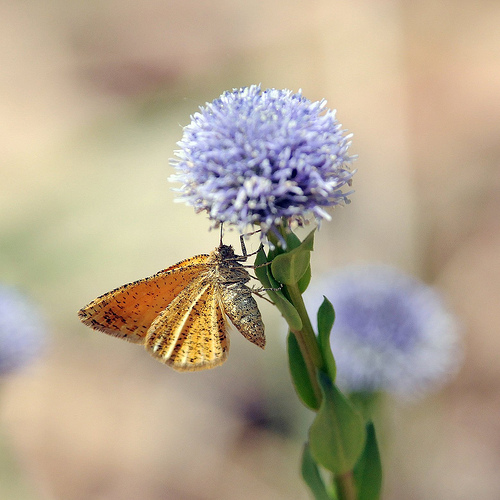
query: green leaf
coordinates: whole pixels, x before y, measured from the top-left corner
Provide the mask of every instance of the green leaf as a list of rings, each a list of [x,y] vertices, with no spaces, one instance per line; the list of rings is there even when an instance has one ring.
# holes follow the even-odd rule
[[[298,331],[302,329],[302,321],[299,314],[296,309],[279,288],[280,288],[280,284],[274,280],[270,270],[271,265],[264,265],[268,260],[263,249],[257,254],[254,266],[263,266],[261,267],[255,267],[254,271],[257,277],[265,288],[267,293],[287,322],[290,328]]]
[[[296,391],[303,403],[308,407],[314,410],[317,410],[319,406],[313,387],[310,380],[306,364],[303,358],[299,345],[295,336],[292,332],[289,332],[287,341],[288,347],[289,366],[292,380]]]
[[[333,306],[325,296],[323,302],[319,309],[317,314],[318,330],[318,340],[321,352],[331,380],[335,382],[336,372],[336,364],[332,353],[330,341],[330,335],[335,319],[335,312]]]
[[[331,381],[326,374],[321,372],[318,377],[323,395],[322,403],[309,431],[309,438],[311,453],[316,462],[335,474],[343,474],[352,470],[359,458],[364,448],[366,433],[363,419],[348,400]]]
[[[289,251],[294,249],[300,246],[302,242],[300,240],[294,233],[291,232],[286,234],[287,250]],[[309,284],[311,277],[311,270],[309,265],[304,274],[298,283],[300,292],[303,293],[307,288]],[[268,252],[268,260],[271,261],[277,256],[287,252],[280,247],[276,247]],[[285,292],[284,292],[287,297],[286,290]]]
[[[257,277],[265,288],[271,288],[270,282],[268,278],[267,268],[270,265],[265,265],[269,261],[262,247],[258,252],[254,262],[254,271]]]
[[[273,260],[271,266],[273,276],[281,283],[289,285],[297,283],[305,273],[309,266],[310,260],[310,253],[313,249],[314,239],[314,229],[298,247],[276,256]]]
[[[309,487],[314,496],[315,500],[333,500],[328,493],[316,463],[311,456],[309,445],[306,443],[303,450],[302,459],[301,471],[303,479]]]
[[[298,286],[301,294],[303,294],[306,290],[310,282],[311,278],[311,268],[309,265],[308,267],[303,275],[298,282]]]
[[[304,293],[308,286],[310,282],[311,278],[311,268],[309,264],[304,274],[298,282],[299,289],[301,293]],[[287,248],[288,250],[292,250],[300,246],[302,242],[301,243],[300,239],[292,232],[286,234]]]
[[[309,264],[306,270],[303,275],[298,282],[300,293],[304,293],[308,286],[310,282],[311,278],[311,268]],[[301,241],[295,234],[291,233],[292,238],[291,241],[287,237],[287,244],[289,249],[294,249],[301,245]]]
[[[285,238],[287,245],[287,250],[289,251],[294,249],[300,246],[301,245],[301,241],[300,240],[296,234],[290,231],[286,233],[286,237]]]
[[[354,479],[357,486],[358,500],[377,500],[380,498],[382,483],[382,465],[373,423],[369,422],[366,427],[367,431],[367,437],[365,447],[363,453],[354,468]]]

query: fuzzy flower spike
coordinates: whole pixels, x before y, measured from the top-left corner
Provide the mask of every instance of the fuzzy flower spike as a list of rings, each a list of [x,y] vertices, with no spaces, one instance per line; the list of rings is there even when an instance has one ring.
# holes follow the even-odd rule
[[[349,182],[354,172],[350,171],[349,166],[353,158],[348,155],[349,139],[336,119],[334,111],[326,109],[326,101],[311,102],[299,93],[274,89],[261,90],[260,86],[253,85],[245,88],[228,91],[193,115],[190,124],[185,127],[175,159],[171,162],[178,172],[169,180],[182,183],[178,200],[193,206],[197,212],[206,210],[215,225],[223,222],[237,226],[242,233],[251,225],[260,225],[263,237],[270,231],[280,239],[279,226],[288,226],[294,221],[301,223],[311,216],[319,223],[323,219],[331,219],[323,208],[347,202],[349,193],[341,190]]]

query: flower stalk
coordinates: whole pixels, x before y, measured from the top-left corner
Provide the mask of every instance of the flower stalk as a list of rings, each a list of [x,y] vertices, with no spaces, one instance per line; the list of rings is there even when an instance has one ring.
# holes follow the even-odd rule
[[[317,370],[322,370],[324,366],[323,359],[320,351],[318,345],[314,331],[301,294],[297,284],[285,286],[293,304],[297,310],[302,321],[303,328],[299,330],[290,329],[295,336],[299,345],[303,357],[306,364],[310,379],[318,404],[321,402],[322,396],[317,376]]]
[[[337,493],[340,500],[357,500],[358,497],[352,471],[347,472],[347,473],[340,475],[335,478],[335,482],[337,489]]]
[[[290,334],[295,340],[299,355],[289,340],[289,353],[290,369],[298,395],[309,408],[316,412],[316,417],[310,432],[310,454],[304,451],[303,464],[304,478],[308,484],[314,478],[321,477],[319,473],[310,472],[320,465],[331,472],[335,486],[337,500],[357,500],[357,493],[353,470],[355,463],[363,449],[365,438],[364,422],[361,416],[335,387],[336,367],[330,348],[329,338],[334,319],[334,310],[327,301],[318,309],[318,336],[314,330],[302,294],[307,285],[310,274],[310,253],[313,248],[314,230],[302,242],[289,230],[281,229],[279,241],[272,237],[274,248],[267,256],[267,274],[257,273],[260,278],[264,278],[263,284],[267,286],[276,280],[282,284],[282,288],[273,291],[278,307],[289,324]],[[296,315],[290,313],[288,308],[282,305],[281,300],[285,300],[292,308]],[[285,242],[286,247],[281,246],[280,242]],[[313,490],[319,486],[313,484]],[[319,498],[325,497],[322,492]],[[320,484],[319,489],[324,491]],[[271,280],[269,274],[273,275]]]
[[[322,394],[318,379],[318,370],[325,371],[325,364],[320,350],[318,344],[316,335],[313,328],[301,293],[297,284],[285,286],[292,303],[299,313],[303,326],[301,330],[290,329],[296,338],[306,365],[311,383],[318,405],[320,405],[322,400]],[[336,488],[338,500],[357,500],[358,498],[352,470],[340,475],[334,476],[334,481]]]

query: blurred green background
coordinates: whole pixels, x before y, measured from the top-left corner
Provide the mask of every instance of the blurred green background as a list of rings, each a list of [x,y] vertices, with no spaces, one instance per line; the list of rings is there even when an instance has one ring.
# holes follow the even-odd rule
[[[460,375],[440,393],[412,405],[390,404],[384,436],[385,498],[392,500],[500,499],[500,374],[498,325],[500,321],[500,168],[500,3],[493,1],[401,1],[263,0],[201,2],[196,0],[71,2],[59,0],[13,2],[0,1],[0,164],[0,278],[28,292],[43,307],[51,327],[51,342],[44,356],[19,374],[3,379],[0,386],[1,460],[0,499],[69,500],[140,498],[146,500],[305,499],[309,496],[298,476],[300,452],[312,415],[299,405],[287,376],[283,321],[267,303],[260,302],[269,338],[265,353],[234,334],[229,359],[222,367],[207,372],[180,374],[152,360],[143,349],[90,330],[79,323],[75,312],[98,295],[127,282],[144,277],[192,255],[210,252],[219,242],[206,217],[174,202],[168,162],[192,113],[225,90],[250,84],[299,90],[312,100],[326,98],[345,127],[354,133],[352,152],[359,155],[351,206],[337,209],[317,234],[312,273],[360,261],[381,261],[396,265],[440,287],[464,323],[466,356]],[[237,235],[229,232],[226,242],[237,243]]]

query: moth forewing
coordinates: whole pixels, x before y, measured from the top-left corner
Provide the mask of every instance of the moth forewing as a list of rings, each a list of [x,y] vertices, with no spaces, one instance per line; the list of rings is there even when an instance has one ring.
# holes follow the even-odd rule
[[[209,255],[199,255],[183,261],[151,276],[122,286],[100,296],[79,311],[78,316],[83,323],[96,330],[136,343],[143,343],[149,328],[154,320],[183,289],[206,269],[206,261]]]

